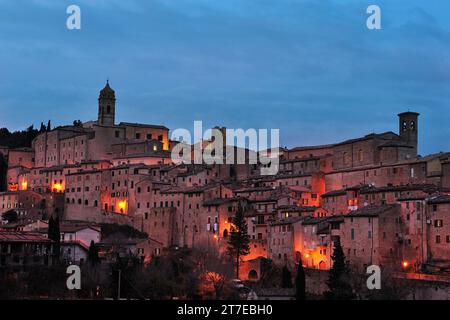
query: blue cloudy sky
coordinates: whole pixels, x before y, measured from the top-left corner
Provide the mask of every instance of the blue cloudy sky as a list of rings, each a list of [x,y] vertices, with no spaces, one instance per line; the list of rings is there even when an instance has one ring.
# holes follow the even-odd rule
[[[410,109],[420,112],[420,150],[422,154],[450,149],[450,1],[438,0],[378,0],[366,1],[344,0],[19,0],[0,0],[0,127],[19,129],[51,119],[54,125],[71,123],[73,119],[89,120],[96,118],[98,90],[102,88],[107,76],[117,95],[117,119],[123,121],[163,124],[171,128],[192,128],[194,120],[203,120],[206,127],[218,125],[236,128],[280,128],[281,144],[288,146],[330,143],[372,132],[397,131],[396,113]],[[382,10],[382,30],[372,32],[366,28],[366,9],[369,4],[378,4]],[[66,7],[71,4],[80,5],[82,13],[82,30],[70,32],[66,27]]]

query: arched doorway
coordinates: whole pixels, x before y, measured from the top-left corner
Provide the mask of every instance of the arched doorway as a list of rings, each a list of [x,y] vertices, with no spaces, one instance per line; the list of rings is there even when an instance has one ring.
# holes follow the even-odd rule
[[[323,269],[322,270],[326,269],[326,264],[323,260],[319,262],[319,269]]]
[[[228,234],[228,230],[226,228],[223,232],[223,238],[227,238]]]
[[[249,271],[248,278],[250,280],[256,280],[258,279],[258,275],[256,270],[253,269]]]

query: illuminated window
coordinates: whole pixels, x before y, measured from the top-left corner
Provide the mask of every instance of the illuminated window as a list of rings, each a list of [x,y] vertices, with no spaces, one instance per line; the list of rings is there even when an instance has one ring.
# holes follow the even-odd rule
[[[443,220],[439,219],[435,220],[434,221],[434,227],[442,227],[443,225]]]

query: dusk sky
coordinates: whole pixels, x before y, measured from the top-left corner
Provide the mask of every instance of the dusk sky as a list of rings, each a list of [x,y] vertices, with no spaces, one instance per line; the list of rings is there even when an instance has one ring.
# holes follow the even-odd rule
[[[398,131],[397,113],[409,110],[421,113],[419,124],[420,135],[419,150],[421,154],[450,150],[450,1],[388,0],[357,1],[352,0],[28,0],[0,0],[0,128],[21,129],[51,119],[53,125],[71,124],[74,119],[96,120],[98,91],[103,87],[108,77],[117,97],[117,121],[163,124],[171,129],[182,128],[192,129],[194,120],[203,120],[205,126],[224,126],[232,128],[280,128],[281,146],[294,146],[332,143],[374,132]],[[370,3],[380,5],[382,12],[382,30],[367,30],[367,7]],[[81,30],[67,30],[66,25],[66,9],[71,3],[81,6]]]

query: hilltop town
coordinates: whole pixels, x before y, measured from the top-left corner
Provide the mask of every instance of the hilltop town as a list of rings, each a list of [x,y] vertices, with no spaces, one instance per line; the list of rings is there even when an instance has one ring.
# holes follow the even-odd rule
[[[59,257],[68,263],[82,265],[88,260],[91,242],[99,248],[101,258],[106,262],[113,252],[132,252],[144,265],[174,249],[185,248],[199,250],[218,257],[225,256],[236,213],[241,208],[244,212],[250,243],[250,252],[240,258],[239,280],[258,283],[264,273],[264,260],[294,273],[299,263],[309,270],[327,270],[332,269],[334,244],[339,242],[351,271],[364,275],[368,266],[377,265],[394,277],[450,286],[450,152],[420,156],[418,152],[419,114],[409,111],[398,114],[398,132],[371,133],[362,137],[326,145],[279,148],[279,172],[274,175],[260,175],[260,164],[172,164],[171,151],[178,142],[169,139],[169,128],[162,125],[122,122],[116,122],[116,92],[107,84],[99,93],[97,120],[52,128],[39,133],[29,148],[0,147],[0,154],[7,164],[6,189],[0,193],[0,213],[2,217],[0,236],[0,267],[51,264],[52,254],[45,250],[36,250],[32,259],[27,257],[25,247],[42,248],[53,244],[47,233],[50,218],[59,220],[61,239]],[[105,237],[102,228],[106,224],[134,230],[133,236],[112,239]]]

